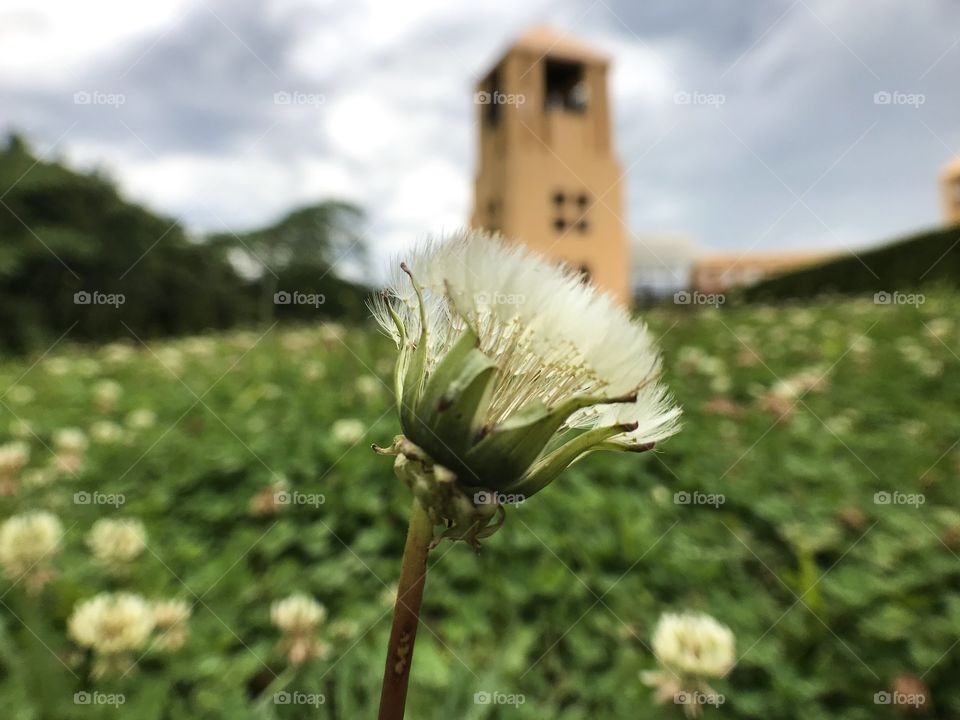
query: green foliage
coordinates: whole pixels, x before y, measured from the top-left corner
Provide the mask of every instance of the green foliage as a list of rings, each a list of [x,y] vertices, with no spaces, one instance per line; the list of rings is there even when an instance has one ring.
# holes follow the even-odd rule
[[[118,337],[172,335],[271,320],[363,315],[367,290],[338,278],[332,270],[333,262],[363,263],[362,247],[355,229],[360,221],[359,210],[343,203],[326,202],[294,211],[274,225],[246,234],[223,233],[204,240],[189,238],[180,224],[121,198],[112,182],[97,174],[79,174],[58,163],[40,160],[14,135],[0,156],[0,350],[20,351],[50,343],[68,331],[73,339],[101,340]],[[321,305],[276,305],[272,298],[278,287],[324,297]],[[75,294],[87,292],[123,298],[111,304],[77,304]],[[238,268],[253,267],[246,278]]]
[[[658,705],[638,674],[656,666],[648,646],[654,624],[664,610],[695,609],[711,614],[736,632],[739,663],[727,678],[712,684],[727,700],[705,717],[870,719],[899,717],[897,709],[873,701],[905,672],[922,676],[934,717],[960,717],[960,658],[954,646],[960,627],[960,487],[957,483],[960,387],[957,383],[960,295],[940,293],[918,308],[851,301],[786,308],[746,307],[694,312],[656,310],[647,317],[665,347],[666,379],[685,409],[685,429],[652,454],[590,457],[530,501],[508,511],[506,524],[476,555],[463,543],[442,545],[432,553],[407,716],[421,718],[682,718],[674,704]],[[388,444],[398,428],[390,391],[393,348],[371,328],[326,326],[196,337],[153,345],[59,349],[50,355],[0,365],[0,388],[13,384],[0,405],[0,442],[23,434],[33,453],[19,492],[0,498],[3,517],[37,507],[55,511],[67,530],[57,575],[37,601],[8,579],[0,581],[0,703],[12,717],[38,718],[116,717],[114,708],[73,705],[74,691],[123,692],[125,718],[358,718],[375,716],[389,622],[388,588],[397,578],[410,494],[368,443]],[[178,654],[147,652],[137,673],[121,680],[89,680],[89,661],[66,637],[65,623],[76,601],[118,586],[152,597],[181,596],[194,604],[190,640]],[[333,647],[330,657],[289,672],[268,615],[271,601],[298,591],[311,593],[330,610],[320,635]],[[149,533],[149,548],[125,580],[108,579],[92,562],[82,537],[101,516],[142,518]],[[78,477],[45,478],[30,472],[52,462],[53,435],[59,428],[124,420],[140,407],[157,413],[154,427],[126,427],[118,443],[92,442]],[[282,478],[288,491],[323,495],[325,503],[280,505],[275,515],[253,513],[251,503]],[[273,692],[283,689],[326,697],[320,708],[273,704]],[[97,407],[94,385],[103,378],[118,381],[125,391],[113,409]],[[120,509],[73,503],[76,491],[124,494]],[[474,693],[523,694],[521,706],[474,704]],[[335,423],[358,417],[369,431],[355,446]],[[923,494],[923,504],[885,503],[879,493]]]
[[[938,285],[956,288],[960,282],[960,225],[932,230],[895,241],[880,248],[848,255],[824,264],[775,277],[744,290],[743,295],[747,300],[760,301],[794,298],[808,298],[822,294],[856,294],[870,296],[878,292],[911,292]]]

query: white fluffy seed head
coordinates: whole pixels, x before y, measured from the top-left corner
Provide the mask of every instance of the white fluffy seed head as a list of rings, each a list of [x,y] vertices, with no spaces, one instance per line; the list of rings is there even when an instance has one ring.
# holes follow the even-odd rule
[[[326,618],[326,608],[313,598],[302,593],[298,593],[274,602],[271,608],[271,622],[284,633],[299,634],[310,632]]]
[[[112,568],[122,567],[142,553],[146,546],[147,534],[141,521],[133,519],[100,519],[94,523],[86,538],[87,544],[99,564]]]
[[[653,635],[653,650],[659,661],[667,668],[677,673],[702,677],[723,677],[735,664],[735,639],[731,630],[708,615],[688,612],[683,614],[666,613],[659,620]]]
[[[16,578],[48,560],[59,548],[63,533],[62,525],[56,516],[46,511],[35,511],[12,517],[5,521],[0,528],[0,564],[9,576]]]
[[[88,647],[101,654],[107,655],[137,650],[143,647],[154,627],[154,615],[150,604],[140,596],[128,593],[102,593],[77,605],[68,622],[69,635],[81,646]]]
[[[611,298],[583,282],[579,274],[536,255],[521,245],[478,231],[462,231],[442,242],[426,242],[411,252],[406,263],[424,293],[428,339],[427,368],[429,372],[469,325],[478,332],[481,350],[496,363],[499,371],[486,421],[490,426],[501,422],[534,398],[549,407],[575,396],[619,397],[637,391],[637,402],[580,413],[570,424],[591,427],[601,423],[638,422],[638,429],[613,438],[613,442],[633,445],[661,440],[677,432],[680,413],[658,381],[661,363],[657,348],[646,327]],[[397,343],[402,341],[389,310],[396,311],[410,341],[417,339],[421,327],[417,297],[409,277],[397,268],[387,288],[388,299],[379,298],[372,306],[378,322]]]

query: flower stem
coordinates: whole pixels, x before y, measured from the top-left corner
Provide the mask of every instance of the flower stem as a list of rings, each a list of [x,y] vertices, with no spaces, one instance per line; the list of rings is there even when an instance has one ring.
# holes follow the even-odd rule
[[[418,500],[414,499],[412,506],[409,526],[403,555],[392,627],[388,646],[378,720],[403,720],[408,685],[427,567],[427,557],[433,536],[433,525],[427,513]]]

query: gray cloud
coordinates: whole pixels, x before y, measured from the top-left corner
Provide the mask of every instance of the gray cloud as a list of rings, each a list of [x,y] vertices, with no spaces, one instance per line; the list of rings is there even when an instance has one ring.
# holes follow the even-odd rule
[[[571,2],[530,10],[505,2],[495,8],[407,8],[389,18],[390,9],[298,1],[277,4],[220,1],[193,4],[181,18],[87,59],[55,81],[30,85],[0,79],[4,125],[23,129],[42,145],[58,138],[74,122],[62,145],[88,158],[99,154],[138,196],[201,227],[256,223],[319,194],[353,198],[370,209],[376,251],[394,250],[419,234],[450,227],[467,219],[475,143],[471,86],[512,36],[532,22],[554,22],[613,53],[617,147],[626,170],[627,221],[634,231],[686,232],[713,248],[826,246],[874,241],[938,221],[937,170],[960,146],[957,31],[960,8],[947,0],[913,3],[878,0],[869,6],[813,0],[681,1],[667,3]],[[77,89],[124,93],[126,101],[120,108],[75,105]],[[875,104],[877,92],[923,94],[923,105]],[[680,92],[722,96],[720,106],[676,103]],[[276,92],[298,92],[323,102],[276,104]]]

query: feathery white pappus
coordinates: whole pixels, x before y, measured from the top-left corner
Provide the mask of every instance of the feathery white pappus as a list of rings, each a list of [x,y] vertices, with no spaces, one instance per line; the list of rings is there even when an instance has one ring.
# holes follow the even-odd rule
[[[606,442],[636,447],[665,440],[679,430],[680,408],[673,404],[659,378],[661,362],[657,346],[643,322],[634,318],[612,299],[584,282],[578,273],[537,256],[520,245],[480,231],[460,231],[442,242],[428,241],[412,251],[406,264],[422,288],[428,329],[427,374],[431,372],[468,326],[477,330],[480,350],[495,362],[498,371],[484,424],[494,427],[536,398],[549,408],[576,396],[618,397],[636,392],[635,402],[596,405],[579,411],[568,420],[567,426],[592,428],[624,423],[637,423],[637,428],[610,438]],[[374,300],[374,317],[398,345],[402,341],[390,309],[397,313],[410,339],[420,334],[420,313],[416,291],[406,274],[397,268],[388,286],[387,297]]]

